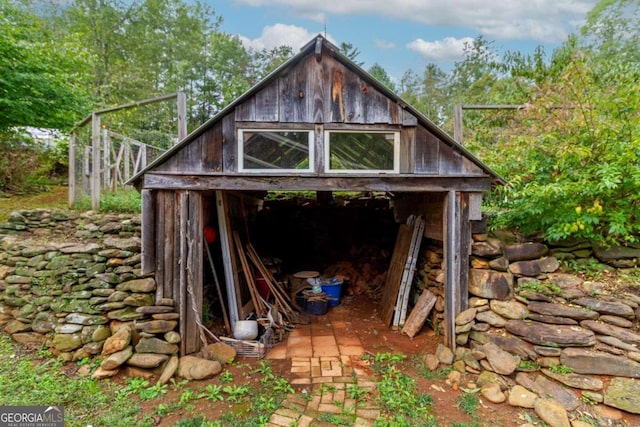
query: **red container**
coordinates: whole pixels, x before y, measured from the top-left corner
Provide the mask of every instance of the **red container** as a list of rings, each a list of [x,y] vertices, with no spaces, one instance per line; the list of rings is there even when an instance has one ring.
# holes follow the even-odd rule
[[[260,295],[263,299],[268,300],[270,293],[270,289],[266,279],[260,276],[256,277],[255,276],[255,281],[257,289]]]

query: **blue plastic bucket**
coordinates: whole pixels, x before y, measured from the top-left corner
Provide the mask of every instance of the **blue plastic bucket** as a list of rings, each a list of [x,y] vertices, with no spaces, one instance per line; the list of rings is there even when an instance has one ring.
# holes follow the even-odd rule
[[[328,303],[328,307],[334,307],[340,305],[340,300],[343,281],[334,279],[328,283],[322,283],[321,287],[323,292],[329,297]]]

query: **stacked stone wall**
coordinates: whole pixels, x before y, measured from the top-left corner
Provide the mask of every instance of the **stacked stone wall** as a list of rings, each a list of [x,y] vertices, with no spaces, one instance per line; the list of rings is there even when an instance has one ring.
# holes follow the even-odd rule
[[[441,348],[434,360],[447,361],[449,356],[457,371],[481,375],[484,396],[497,403],[507,400],[515,406],[533,407],[537,400],[550,397],[566,412],[585,410],[586,403],[611,407],[634,413],[640,413],[640,399],[635,391],[640,390],[640,288],[634,283],[640,251],[632,248],[595,248],[585,242],[553,246],[538,242],[507,244],[480,234],[473,242],[469,276],[469,307],[456,318],[456,342],[458,346],[456,354],[441,356],[447,351]],[[424,252],[422,267],[418,273],[422,287],[439,296],[432,322],[436,325],[444,318],[444,276],[442,268],[442,251],[439,245],[433,245]],[[602,280],[585,280],[579,275],[567,273],[563,266],[574,264],[597,274]],[[524,404],[516,397],[523,393],[531,397]],[[629,277],[628,282],[619,279],[625,274]],[[606,278],[618,278],[615,282]]]
[[[35,348],[47,347],[56,355],[66,360],[76,360],[100,355],[104,357],[101,367],[94,375],[100,377],[114,375],[121,369],[154,371],[165,367],[172,356],[177,361],[180,339],[177,329],[179,315],[175,311],[171,299],[155,300],[156,283],[153,277],[142,275],[140,269],[140,222],[138,216],[117,215],[78,214],[44,210],[14,212],[7,223],[0,225],[0,327],[18,343]]]

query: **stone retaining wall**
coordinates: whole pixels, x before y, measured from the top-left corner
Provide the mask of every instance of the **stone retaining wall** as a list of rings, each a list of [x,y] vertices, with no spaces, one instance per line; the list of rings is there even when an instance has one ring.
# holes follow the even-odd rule
[[[172,299],[155,301],[156,283],[152,277],[143,277],[140,272],[140,224],[138,216],[79,214],[44,210],[14,212],[6,224],[0,224],[0,327],[17,342],[27,346],[50,348],[52,352],[66,360],[75,360],[100,354],[105,358],[95,375],[99,377],[114,375],[121,368],[150,370],[167,365],[167,360],[173,356],[176,360],[181,336],[176,331],[179,315],[174,311]],[[24,231],[29,231],[27,240]]]
[[[615,265],[634,269],[640,255],[637,250],[595,250],[585,243],[553,247],[540,243],[503,244],[500,240],[474,235],[469,280],[469,308],[456,318],[456,341],[459,346],[455,354],[450,354],[442,347],[430,359],[430,364],[452,363],[457,371],[478,374],[482,393],[488,399],[498,403],[507,400],[513,405],[533,408],[537,402],[549,397],[558,405],[561,419],[579,409],[585,411],[586,403],[595,404],[604,402],[607,406],[638,414],[640,410],[640,341],[640,287],[636,293],[633,286],[620,290],[603,281],[586,281],[575,275],[562,273],[559,258],[570,260],[591,268],[606,260],[609,266],[599,265],[603,275]],[[434,246],[425,251],[422,267],[418,273],[422,286],[438,296],[433,322],[437,324],[443,318],[444,302],[442,260],[441,248]],[[520,395],[530,397],[524,402],[518,399]],[[561,423],[545,421],[551,425],[565,425]]]

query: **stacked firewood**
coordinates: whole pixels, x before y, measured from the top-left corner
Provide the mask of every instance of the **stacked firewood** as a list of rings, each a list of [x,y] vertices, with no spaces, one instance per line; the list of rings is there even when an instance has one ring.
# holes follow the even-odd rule
[[[443,264],[443,249],[441,246],[427,243],[421,252],[414,281],[418,285],[415,286],[416,298],[426,289],[436,296],[437,298],[432,316],[431,322],[434,326],[440,323],[444,318],[444,310],[445,306],[444,295],[444,284],[445,278]]]

